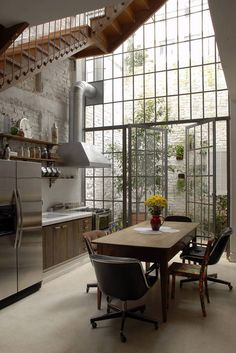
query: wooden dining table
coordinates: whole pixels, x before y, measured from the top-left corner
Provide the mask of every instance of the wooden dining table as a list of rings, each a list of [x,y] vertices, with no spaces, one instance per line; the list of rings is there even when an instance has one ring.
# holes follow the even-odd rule
[[[165,222],[158,233],[151,230],[149,221],[145,221],[143,222],[108,235],[93,241],[93,243],[97,244],[97,253],[106,255],[115,256],[129,257],[138,259],[144,262],[154,262],[159,264],[160,268],[161,296],[162,316],[163,322],[167,322],[168,288],[168,262],[194,238],[196,229],[199,224],[192,222]]]

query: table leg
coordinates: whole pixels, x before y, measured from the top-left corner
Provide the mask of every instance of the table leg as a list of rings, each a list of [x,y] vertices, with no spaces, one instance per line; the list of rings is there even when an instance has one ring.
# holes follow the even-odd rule
[[[162,312],[162,316],[163,322],[166,322],[167,320],[167,316],[168,298],[168,262],[166,258],[162,258],[160,261],[160,272],[161,290],[161,294]]]

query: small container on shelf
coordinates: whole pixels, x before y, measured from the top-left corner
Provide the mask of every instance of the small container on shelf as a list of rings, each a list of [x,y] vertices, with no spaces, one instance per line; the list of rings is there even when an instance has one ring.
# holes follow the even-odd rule
[[[44,148],[42,148],[41,154],[41,158],[46,159],[48,158],[48,152],[46,147]]]
[[[40,147],[36,147],[35,152],[35,158],[41,159],[41,148]]]
[[[56,124],[55,121],[51,129],[52,143],[57,144],[58,144],[58,129]]]

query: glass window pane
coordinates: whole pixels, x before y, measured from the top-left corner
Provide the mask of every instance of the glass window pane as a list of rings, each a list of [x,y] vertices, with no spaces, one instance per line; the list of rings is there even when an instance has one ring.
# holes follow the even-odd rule
[[[93,82],[94,80],[93,64],[93,60],[86,60],[86,81],[89,82]]]
[[[178,18],[178,27],[179,37],[179,41],[184,41],[189,39],[189,17],[187,14],[186,16]],[[181,3],[180,1],[179,3]]]
[[[214,90],[215,88],[215,65],[208,65],[204,66],[204,90],[206,91],[210,90]]]
[[[171,0],[166,3],[166,8],[167,18],[172,17],[178,16],[177,15],[177,0]]]
[[[154,122],[155,120],[155,99],[147,99],[147,101],[146,99],[144,103],[145,105],[145,110],[144,108],[145,116],[145,122]]]
[[[190,15],[190,34],[192,39],[198,38],[201,37],[202,31],[202,22],[201,13],[195,13]]]
[[[177,76],[178,78],[177,71],[178,70],[174,70],[167,72],[168,85],[167,83],[167,85],[168,95],[177,94],[178,92],[178,84],[177,86],[178,81]]]
[[[178,120],[178,97],[176,96],[172,97],[169,97],[168,100],[168,108],[167,112],[168,116],[168,120]]]
[[[105,56],[104,59],[104,79],[112,78],[112,56]]]
[[[96,146],[97,150],[100,150],[98,151],[103,152],[103,135],[102,131],[95,131],[94,134],[94,143]]]
[[[134,123],[143,123],[144,121],[144,104],[143,100],[137,100],[135,101],[134,102]]]
[[[154,46],[154,23],[150,23],[150,24],[144,26],[145,46],[145,48],[149,48]]]
[[[195,40],[190,42],[191,48],[191,65],[197,65],[202,64],[202,41],[198,40]]]
[[[192,97],[192,119],[199,119],[203,118],[203,95],[201,94],[193,94]]]
[[[103,106],[101,105],[95,105],[94,108],[94,125],[95,127],[102,126],[103,126]]]
[[[123,89],[122,84],[122,80],[121,78],[119,79],[114,79],[114,101],[121,101],[122,99],[122,93]]]
[[[169,69],[173,68],[177,68],[178,63],[177,50],[177,45],[175,44],[173,45],[168,45],[167,48],[167,68]]]
[[[107,80],[105,81],[104,82],[104,103],[109,102],[113,101],[112,100],[113,92],[112,87],[113,89],[112,84],[112,80]]]
[[[111,152],[112,135],[112,131],[110,130],[104,130],[104,151],[107,152]]]
[[[187,15],[185,14],[189,13],[189,0],[180,0],[182,1],[178,1],[178,14],[181,15]]]
[[[182,93],[189,93],[190,91],[190,70],[188,69],[180,69],[179,72],[179,92]]]
[[[179,43],[179,67],[185,67],[190,65],[190,46],[189,42]]]
[[[204,94],[204,99],[205,117],[208,118],[215,117],[216,115],[215,98],[215,93],[213,92],[214,93],[209,92]]]
[[[190,119],[190,95],[181,95],[179,98],[180,111],[180,115],[179,119],[182,120]]]
[[[156,101],[156,121],[163,121],[167,119],[168,117],[166,113],[166,98],[157,98]]]
[[[167,29],[167,43],[176,43],[177,41],[177,20],[176,18],[172,18],[172,19],[167,20],[167,25],[166,23]]]
[[[86,116],[85,119],[85,127],[93,127],[93,106],[87,106],[85,109],[86,114],[84,115]]]
[[[156,96],[165,96],[166,94],[166,72],[161,72],[156,74]]]
[[[145,72],[154,72],[154,48],[150,49],[146,49],[144,53],[145,59]]]
[[[94,81],[104,80],[103,79],[103,57],[99,57],[94,60]]]
[[[125,77],[123,81],[124,83],[124,100],[128,100],[133,99],[133,77]]]
[[[154,81],[154,74],[146,74],[145,77],[145,96],[146,98],[150,97],[154,97],[155,93],[153,92],[155,92]]]
[[[133,57],[134,53],[133,52],[129,52],[124,54],[124,75],[132,75],[133,73],[133,65],[134,61]]]
[[[103,179],[101,178],[95,178],[95,199],[97,200],[101,200],[103,197]]]
[[[112,104],[104,104],[104,126],[108,125],[106,126],[112,125]]]
[[[124,124],[128,124],[133,123],[133,101],[129,102],[124,102]]]
[[[160,47],[157,47],[156,50],[156,70],[158,71],[167,69],[166,68],[166,47],[164,46]]]
[[[143,26],[139,28],[134,34],[134,49],[139,49],[143,48]]]
[[[118,77],[122,76],[122,55],[120,54],[118,55],[114,55],[114,77]]]
[[[202,86],[202,68],[200,65],[199,67],[195,67],[191,68],[191,86],[192,92],[198,92],[202,91],[203,87]]]
[[[143,96],[143,75],[138,75],[140,76],[134,76],[134,97],[135,99],[140,98],[144,97]]]
[[[123,113],[122,106],[123,108],[123,104],[122,102],[120,103],[114,103],[114,125],[119,125],[123,124]]]
[[[134,74],[138,74],[143,73],[144,69],[144,52],[143,50],[139,50],[134,52]]]
[[[159,46],[165,44],[166,35],[165,22],[163,21],[159,22],[156,22],[155,24],[156,40],[156,45]]]

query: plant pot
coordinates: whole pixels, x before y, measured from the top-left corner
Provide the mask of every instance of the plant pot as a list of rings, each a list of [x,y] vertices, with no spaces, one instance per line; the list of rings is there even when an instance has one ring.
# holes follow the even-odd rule
[[[179,173],[178,175],[178,179],[185,179],[185,174],[183,173]]]

